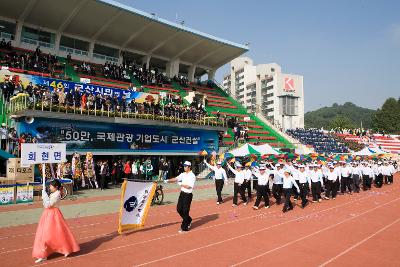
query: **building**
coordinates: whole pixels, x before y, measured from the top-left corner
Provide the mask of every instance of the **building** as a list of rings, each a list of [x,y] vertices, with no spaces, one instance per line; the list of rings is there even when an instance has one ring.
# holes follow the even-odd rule
[[[281,66],[275,63],[254,65],[253,60],[247,57],[240,57],[231,61],[230,66],[230,73],[225,75],[223,79],[223,86],[225,91],[239,101],[249,111],[255,113],[260,113],[276,125],[285,130],[291,128],[304,127],[304,103],[303,76],[299,75],[282,73]]]

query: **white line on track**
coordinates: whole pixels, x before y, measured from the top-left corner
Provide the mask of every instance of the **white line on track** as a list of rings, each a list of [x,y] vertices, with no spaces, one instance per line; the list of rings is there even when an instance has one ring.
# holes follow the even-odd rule
[[[327,265],[333,261],[357,247],[361,245],[375,236],[389,228],[400,221],[400,218],[398,218],[398,219],[388,225],[387,225],[376,232],[360,241],[334,257],[333,257],[327,261],[321,264],[320,267],[323,267]]]
[[[112,251],[129,247],[133,246],[161,240],[183,235],[178,233],[177,234],[173,234],[159,237],[152,239],[129,244],[102,250],[93,252],[87,254],[79,255],[74,257],[61,259],[60,260],[50,261],[44,262],[42,265],[52,264],[68,260],[71,260],[83,257],[100,253]],[[342,207],[353,203],[359,201],[364,200],[370,198],[375,195],[370,194],[364,197],[356,199],[352,201],[344,203],[319,211],[315,212],[281,223],[270,226],[268,229],[283,225],[292,222],[317,214],[327,211]],[[210,226],[192,230],[186,234],[188,234],[220,226],[240,221],[264,215],[266,213],[262,213],[257,215],[239,219]],[[386,191],[389,192],[395,190],[395,189]],[[269,213],[275,213],[274,211]],[[262,230],[267,230],[266,228]]]
[[[96,225],[109,223],[116,222],[116,221],[112,220],[114,221],[108,221],[97,223],[86,224],[78,226],[71,226],[70,229],[75,229],[84,227],[88,227]],[[35,234],[35,232],[31,232],[31,233],[22,234],[9,236],[4,236],[0,237],[0,240],[11,238],[22,237],[33,235]],[[149,214],[148,216],[151,217],[156,217],[159,215],[163,215],[172,213],[176,213],[175,209],[168,211],[163,211],[155,213],[155,212]],[[202,205],[194,206],[193,208],[199,209],[200,208],[208,208],[212,206],[216,206],[214,202],[213,204]],[[70,220],[75,220],[80,218],[82,217],[76,218],[71,217],[73,218],[68,218],[67,221]],[[101,217],[103,215],[110,215],[110,213],[106,214],[100,214]],[[13,227],[19,227],[24,225],[18,225],[16,226],[10,226]],[[152,227],[157,225],[150,225],[152,226],[146,226],[148,227]],[[93,215],[95,216],[99,216],[99,215]],[[165,223],[163,224],[167,224],[169,223]],[[92,216],[87,216],[90,217]]]
[[[185,251],[165,257],[154,260],[140,264],[134,266],[143,266],[154,263],[169,259],[186,254],[194,252],[217,245],[230,241],[245,237],[268,230],[275,227],[286,224],[292,221],[296,221],[302,217],[292,220],[278,224],[270,226],[257,230],[244,234],[227,239],[212,243],[193,249]],[[296,240],[292,241],[274,249],[268,251],[255,257],[246,260],[231,266],[236,266],[247,262],[279,249],[301,240],[314,235],[323,231],[331,228],[338,225],[355,218],[361,215],[369,212],[393,202],[400,199],[399,197],[378,207],[376,207],[360,214],[349,219],[343,220],[343,221],[328,227],[309,235]],[[328,208],[324,211],[329,210]]]

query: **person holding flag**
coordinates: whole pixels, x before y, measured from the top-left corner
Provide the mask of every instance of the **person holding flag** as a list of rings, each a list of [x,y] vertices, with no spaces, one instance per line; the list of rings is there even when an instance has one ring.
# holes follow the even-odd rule
[[[181,187],[181,191],[178,200],[177,207],[177,211],[183,220],[181,224],[181,229],[178,233],[186,232],[190,230],[192,219],[189,214],[192,200],[194,194],[192,194],[196,178],[194,174],[191,169],[191,164],[188,160],[183,163],[184,168],[184,172],[175,178],[170,179],[168,180],[164,180],[164,183],[172,183],[177,182]]]
[[[210,168],[213,172],[214,170],[214,177],[217,195],[217,205],[223,203],[222,194],[222,190],[225,182],[227,184],[228,181],[227,176],[225,169],[222,168],[222,162],[220,161],[217,162],[215,167],[207,163],[207,162],[204,158],[204,162],[208,168]]]

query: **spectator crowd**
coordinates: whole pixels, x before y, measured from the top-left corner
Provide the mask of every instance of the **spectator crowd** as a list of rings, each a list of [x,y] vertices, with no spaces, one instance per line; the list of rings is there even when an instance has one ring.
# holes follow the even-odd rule
[[[310,145],[314,147],[315,151],[318,153],[348,153],[349,151],[347,147],[343,143],[339,142],[334,138],[317,129],[304,129],[298,128],[296,129],[291,129],[287,130],[288,134],[297,139],[302,143],[306,145]]]

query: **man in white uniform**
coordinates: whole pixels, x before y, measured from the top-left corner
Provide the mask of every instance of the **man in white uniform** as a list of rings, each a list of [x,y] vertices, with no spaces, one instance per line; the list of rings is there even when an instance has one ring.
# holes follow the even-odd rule
[[[177,206],[177,211],[183,220],[181,226],[181,230],[178,232],[185,232],[190,230],[192,219],[189,214],[192,200],[194,194],[192,194],[196,178],[194,174],[191,170],[191,164],[189,161],[185,161],[183,165],[185,171],[175,178],[170,179],[168,180],[164,180],[164,183],[170,183],[177,182],[181,186],[181,190],[178,201]]]

